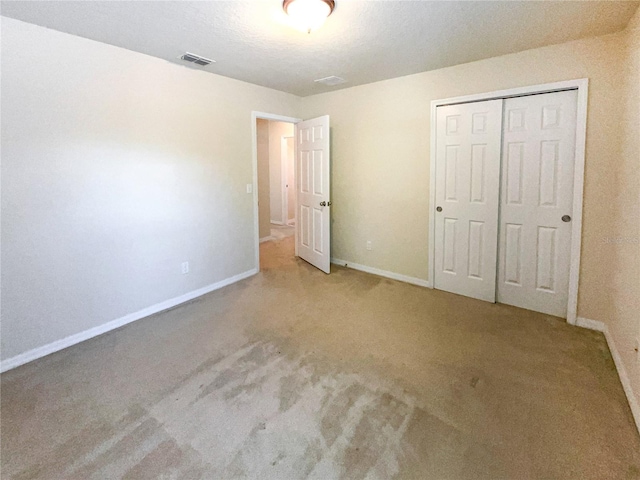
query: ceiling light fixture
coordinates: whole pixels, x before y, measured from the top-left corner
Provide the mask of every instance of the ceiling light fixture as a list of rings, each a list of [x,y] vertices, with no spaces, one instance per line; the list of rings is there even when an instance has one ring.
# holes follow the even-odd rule
[[[283,9],[287,15],[291,18],[294,27],[307,33],[317,29],[322,26],[328,16],[331,14],[335,7],[335,0],[284,0],[283,5]]]

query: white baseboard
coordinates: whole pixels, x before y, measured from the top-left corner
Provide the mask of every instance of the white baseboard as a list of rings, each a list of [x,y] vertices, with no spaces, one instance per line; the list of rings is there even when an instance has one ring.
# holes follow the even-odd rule
[[[589,329],[598,331],[603,333],[607,331],[607,326],[603,322],[582,317],[577,317],[575,325],[581,327]]]
[[[583,317],[577,317],[576,325],[582,327],[598,331],[604,333],[608,345],[613,359],[622,385],[628,400],[629,405],[639,433],[640,433],[640,406],[632,389],[631,383],[620,355],[614,340],[606,324],[600,321],[588,319]]]
[[[285,225],[284,224],[282,221],[278,221],[270,220],[270,223],[273,224],[281,226]]]
[[[433,286],[430,281],[404,275],[367,266],[335,258],[331,258],[331,263],[365,272],[403,282],[430,288]]]
[[[259,239],[259,243],[262,243],[267,241],[274,240],[275,238],[274,236],[270,235],[269,236],[263,237]]]
[[[291,226],[295,226],[295,218],[293,218],[288,220],[287,225]]]
[[[0,362],[0,372],[4,372],[84,341],[138,320],[168,309],[229,285],[254,275],[259,272],[256,268],[242,273],[188,293],[151,306],[106,323],[36,348],[7,359]]]

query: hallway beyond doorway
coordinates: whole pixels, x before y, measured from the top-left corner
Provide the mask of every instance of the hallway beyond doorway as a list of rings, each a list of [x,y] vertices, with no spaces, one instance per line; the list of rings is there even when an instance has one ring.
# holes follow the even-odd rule
[[[274,240],[278,241],[288,237],[293,237],[295,234],[295,225],[281,225],[271,224],[271,228],[270,233]]]

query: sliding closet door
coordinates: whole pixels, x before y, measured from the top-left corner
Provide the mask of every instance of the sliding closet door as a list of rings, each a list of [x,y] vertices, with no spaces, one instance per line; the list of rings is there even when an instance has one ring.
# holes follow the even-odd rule
[[[495,297],[498,232],[498,217],[502,107],[502,99],[482,102],[437,107],[436,144],[436,166],[435,219],[435,264],[434,287],[439,289],[488,301],[495,302]]]
[[[504,128],[502,155],[502,184],[500,212],[500,258],[498,272],[498,301],[528,309],[566,318],[569,273],[574,166],[577,90],[505,99]]]

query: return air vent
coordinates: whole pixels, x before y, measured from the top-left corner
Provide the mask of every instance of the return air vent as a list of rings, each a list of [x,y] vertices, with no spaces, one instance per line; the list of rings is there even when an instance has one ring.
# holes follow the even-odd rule
[[[330,86],[333,86],[341,84],[346,83],[346,80],[343,78],[335,76],[329,76],[320,79],[314,80],[315,83],[319,83]]]
[[[205,66],[215,62],[214,60],[208,59],[188,52],[178,58],[188,62],[203,66]]]

